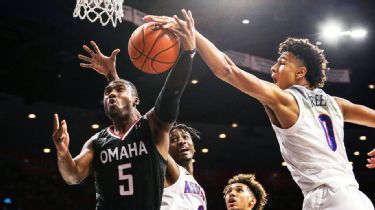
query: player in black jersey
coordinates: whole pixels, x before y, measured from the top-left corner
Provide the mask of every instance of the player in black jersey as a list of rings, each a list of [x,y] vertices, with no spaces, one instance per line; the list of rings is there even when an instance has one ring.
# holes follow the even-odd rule
[[[69,151],[69,136],[65,120],[59,121],[58,115],[54,114],[54,124],[53,139],[57,150],[58,164],[59,170],[64,180],[69,184],[78,184],[90,174],[94,174],[97,196],[96,209],[101,210],[109,209],[114,210],[118,209],[129,210],[152,210],[160,208],[163,185],[168,155],[169,143],[169,132],[177,117],[180,98],[191,73],[193,56],[195,52],[195,43],[194,33],[189,33],[189,36],[180,37],[183,52],[173,70],[171,70],[153,108],[142,117],[136,107],[140,103],[136,88],[128,81],[119,79],[117,74],[113,74],[115,66],[109,66],[108,70],[97,68],[100,64],[93,62],[96,56],[103,56],[95,43],[91,41],[94,51],[84,45],[84,49],[90,54],[91,58],[82,55],[78,56],[90,64],[80,64],[84,67],[93,68],[100,73],[106,76],[110,82],[104,91],[104,108],[106,115],[112,120],[113,125],[97,133],[85,143],[79,155],[73,159]],[[115,50],[110,57],[106,57],[108,62],[115,58],[119,50]]]
[[[199,132],[194,129],[183,124],[175,124],[170,132],[170,143],[168,160],[164,184],[164,188],[169,187],[177,182],[180,178],[185,182],[182,178],[185,176],[180,176],[181,172],[178,166],[179,165],[185,168],[189,174],[193,175],[193,157],[195,152],[193,138],[199,139]],[[100,74],[105,75],[109,83],[110,82],[118,78],[116,67],[116,57],[119,52],[119,49],[114,50],[109,57],[102,54],[95,42],[90,42],[96,53],[91,52],[90,48],[84,45],[84,50],[91,55],[91,58],[81,55],[77,56],[84,61],[89,62],[89,64],[81,63],[81,66],[85,68],[91,68],[95,70]],[[203,190],[198,183],[194,189],[201,189],[195,193],[189,192],[184,193],[185,186],[177,188],[176,185],[173,189],[168,188],[167,196],[163,196],[162,209],[172,209],[177,207],[169,204],[172,202],[166,202],[165,197],[170,197],[172,194],[178,197],[185,197],[180,194],[185,194],[192,197],[184,199],[179,205],[188,208],[193,205],[202,206],[201,209],[206,209],[206,200],[204,191]],[[191,28],[186,27],[184,30],[188,33],[192,33]],[[178,202],[181,200],[177,200],[174,202]]]

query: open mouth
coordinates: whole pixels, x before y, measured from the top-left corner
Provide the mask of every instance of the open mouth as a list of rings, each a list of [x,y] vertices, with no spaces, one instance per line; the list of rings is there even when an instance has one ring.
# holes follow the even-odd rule
[[[177,151],[183,153],[185,152],[188,152],[190,150],[188,148],[184,147],[182,148],[181,148]]]
[[[235,198],[230,198],[228,201],[229,204],[232,204],[236,202]]]
[[[111,97],[108,101],[108,104],[111,105],[115,105],[116,103],[116,99],[112,98]]]
[[[277,79],[274,77],[272,77],[272,79],[275,85],[276,83],[277,85]]]

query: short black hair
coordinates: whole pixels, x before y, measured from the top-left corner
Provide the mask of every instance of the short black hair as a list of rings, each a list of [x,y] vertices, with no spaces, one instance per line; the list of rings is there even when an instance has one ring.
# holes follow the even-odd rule
[[[309,82],[311,87],[316,88],[322,88],[326,79],[326,73],[328,61],[325,59],[324,51],[314,44],[310,43],[308,39],[294,38],[288,37],[284,42],[280,43],[278,51],[280,55],[285,52],[291,52],[297,58],[302,62],[303,62],[307,70],[306,77],[307,81]]]
[[[118,81],[122,81],[126,84],[125,85],[131,88],[131,92],[132,96],[138,97],[138,93],[137,89],[134,84],[127,80],[123,79],[116,79],[107,84],[106,88],[105,89],[113,82]]]
[[[267,194],[263,187],[256,179],[255,174],[239,174],[234,176],[228,181],[228,183],[226,187],[225,187],[223,192],[225,196],[230,185],[231,185],[235,183],[240,183],[246,185],[251,191],[254,195],[256,199],[256,203],[254,206],[254,210],[262,210],[267,203],[268,201]]]
[[[171,132],[176,129],[181,129],[189,133],[194,141],[195,138],[196,139],[200,139],[200,132],[197,130],[193,128],[188,126],[185,124],[179,124],[175,123],[171,129],[171,131],[169,132]]]
[[[132,94],[133,96],[138,97],[138,93],[137,89],[134,84],[127,80],[125,80],[126,84],[130,86],[132,89]]]

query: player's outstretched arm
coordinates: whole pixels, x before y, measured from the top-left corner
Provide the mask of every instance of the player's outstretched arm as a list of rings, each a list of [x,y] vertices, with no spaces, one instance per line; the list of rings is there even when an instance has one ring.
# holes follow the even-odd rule
[[[197,31],[196,34],[196,39],[198,52],[215,76],[226,82],[248,95],[257,99],[263,104],[267,105],[273,109],[280,104],[285,104],[287,107],[289,102],[292,99],[289,94],[287,94],[276,85],[272,83],[260,79],[254,75],[247,72],[241,69],[225,54],[221,51],[211,42],[205,37]]]
[[[60,122],[59,119],[58,114],[54,114],[54,128],[52,137],[56,148],[57,152],[58,167],[62,177],[67,184],[76,184],[80,183],[83,179],[87,177],[90,171],[91,165],[93,158],[93,152],[92,143],[90,140],[86,142],[82,149],[81,153],[73,159],[69,151],[69,142],[70,140],[66,121],[64,120]]]
[[[362,105],[356,104],[353,103],[345,99],[337,97],[335,97],[335,99],[341,110],[343,114],[345,122],[349,122],[361,125],[370,127],[375,128],[375,110],[372,109]]]
[[[368,163],[367,165],[366,163],[366,167],[370,169],[371,169],[375,168],[375,149],[372,150],[372,151],[368,153],[369,158],[367,159]]]
[[[102,54],[99,48],[95,42],[94,41],[90,41],[91,46],[93,47],[94,51],[89,48],[88,46],[84,45],[83,44],[83,49],[92,57],[88,57],[81,54],[78,55],[78,58],[89,63],[80,63],[80,66],[84,68],[89,68],[93,69],[100,74],[104,75],[107,79],[109,83],[110,82],[116,79],[119,79],[116,68],[116,57],[117,55],[120,51],[120,49],[115,49],[109,57]]]
[[[374,128],[375,128],[375,110],[369,108],[365,106],[357,104],[355,104],[345,99],[337,97],[334,97],[342,112],[344,119],[345,122],[349,122]],[[366,167],[371,169],[375,167],[375,149],[372,150],[372,151],[368,153],[369,158],[367,159],[368,163]]]
[[[178,32],[175,31],[180,40],[183,51],[173,69],[169,73],[156,101],[153,111],[151,111],[151,129],[153,130],[155,143],[158,148],[160,153],[166,158],[167,158],[169,146],[169,131],[176,120],[178,115],[180,99],[189,80],[192,70],[192,64],[196,46],[195,42],[194,23],[189,16],[184,16],[186,23]]]
[[[219,78],[235,87],[245,93],[257,99],[266,105],[272,108],[281,104],[285,104],[285,106],[289,106],[289,102],[295,100],[288,94],[287,94],[274,84],[260,79],[253,75],[238,68],[230,58],[221,51],[211,42],[196,30],[195,29],[196,43],[198,52],[214,74]],[[144,21],[154,21],[163,24],[164,28],[172,29],[174,31],[179,33],[187,22],[181,21],[177,22],[176,17],[156,16],[149,15],[144,17]],[[194,21],[190,11],[181,10],[184,16],[191,16],[192,21]]]

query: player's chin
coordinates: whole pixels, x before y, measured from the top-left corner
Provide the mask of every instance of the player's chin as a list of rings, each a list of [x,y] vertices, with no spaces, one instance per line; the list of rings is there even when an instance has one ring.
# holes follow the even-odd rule
[[[179,154],[179,160],[181,160],[181,162],[186,162],[191,161],[193,157],[192,154]]]
[[[116,119],[120,117],[121,117],[121,111],[119,109],[115,108],[110,108],[106,110],[106,115],[111,119]]]
[[[235,210],[239,209],[235,203],[228,203],[227,205],[226,203],[227,209],[228,210]]]

